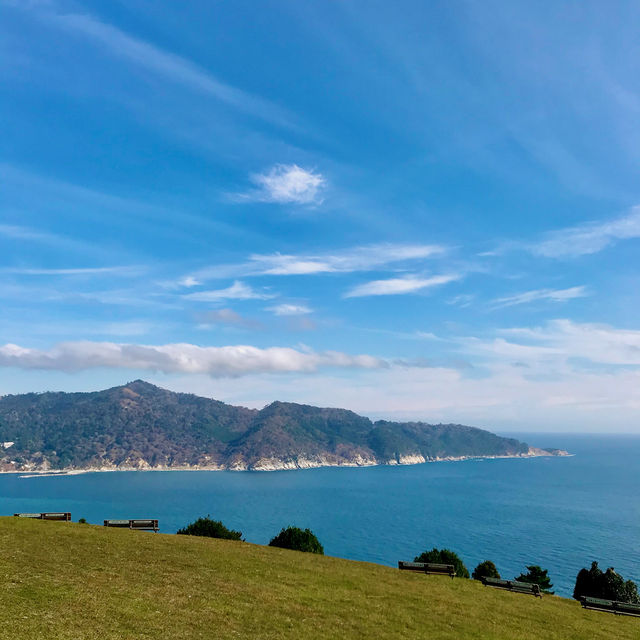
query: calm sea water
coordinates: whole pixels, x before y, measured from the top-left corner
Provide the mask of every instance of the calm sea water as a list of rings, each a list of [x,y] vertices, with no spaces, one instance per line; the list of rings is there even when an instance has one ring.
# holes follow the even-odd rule
[[[84,516],[89,522],[101,524],[104,518],[159,517],[161,530],[169,534],[200,516],[208,514],[243,533],[247,541],[264,544],[286,524],[309,527],[319,536],[327,554],[391,565],[435,546],[451,548],[460,554],[470,570],[482,560],[493,559],[503,577],[513,578],[529,563],[547,568],[558,594],[570,596],[578,570],[595,559],[604,567],[613,566],[623,575],[640,583],[640,437],[625,436],[521,435],[517,437],[537,446],[557,446],[571,450],[575,457],[447,462],[400,467],[336,468],[274,472],[138,472],[96,473],[57,477],[21,478],[15,475],[0,475],[0,514],[39,511],[71,511],[74,520]]]

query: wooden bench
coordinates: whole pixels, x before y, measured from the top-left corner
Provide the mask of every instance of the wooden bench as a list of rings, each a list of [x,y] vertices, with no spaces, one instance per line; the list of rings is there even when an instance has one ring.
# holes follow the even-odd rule
[[[104,526],[109,527],[126,528],[134,530],[141,530],[158,532],[159,528],[157,519],[111,519],[107,520],[104,520]]]
[[[67,512],[44,512],[42,513],[14,513],[14,517],[29,518],[36,519],[71,522],[71,513]]]
[[[611,612],[617,615],[628,615],[638,617],[640,617],[640,604],[635,604],[596,598],[592,597],[582,596],[580,599],[583,608],[587,609]]]
[[[537,597],[542,597],[542,593],[538,584],[522,582],[511,580],[505,580],[487,577],[483,577],[482,582],[485,586],[489,586],[503,589],[519,593],[531,594]]]
[[[440,575],[448,575],[452,578],[456,577],[456,573],[454,565],[433,563],[425,563],[398,561],[398,568],[401,570],[415,571],[427,574]]]

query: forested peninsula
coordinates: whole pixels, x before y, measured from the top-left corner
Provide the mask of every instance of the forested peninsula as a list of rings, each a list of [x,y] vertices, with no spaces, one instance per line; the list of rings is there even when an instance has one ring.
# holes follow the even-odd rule
[[[544,455],[566,455],[565,451],[533,448],[517,440],[498,436],[488,431],[463,425],[407,422],[372,421],[349,410],[317,407],[276,401],[261,410],[249,409],[190,394],[172,392],[140,380],[122,386],[91,393],[45,392],[0,397],[0,472],[27,472],[172,469],[249,470],[299,469],[326,466],[356,466],[408,464],[479,457],[528,457]]]

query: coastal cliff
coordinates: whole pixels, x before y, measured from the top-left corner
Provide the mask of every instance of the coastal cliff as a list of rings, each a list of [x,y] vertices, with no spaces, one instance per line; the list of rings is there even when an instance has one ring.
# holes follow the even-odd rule
[[[188,394],[175,393],[138,380],[126,385],[92,393],[49,393],[13,395],[0,398],[0,472],[23,472],[199,469],[258,470],[302,469],[326,466],[358,466],[415,464],[443,460],[456,460],[481,457],[529,457],[545,455],[567,455],[564,451],[537,449],[511,438],[504,438],[484,430],[461,425],[379,421],[375,422],[344,409],[321,408],[291,403],[275,402],[258,411]]]

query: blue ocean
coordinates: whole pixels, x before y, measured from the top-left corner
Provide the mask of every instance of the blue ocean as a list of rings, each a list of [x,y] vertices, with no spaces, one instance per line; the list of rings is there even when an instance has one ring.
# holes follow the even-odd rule
[[[557,594],[570,597],[578,570],[597,559],[602,568],[612,566],[626,578],[640,583],[640,436],[600,436],[545,434],[516,434],[532,446],[552,446],[570,450],[572,457],[445,462],[397,467],[337,468],[271,472],[134,472],[90,473],[70,476],[21,478],[17,475],[0,475],[0,514],[40,511],[71,511],[74,521],[81,517],[100,525],[105,518],[158,517],[162,533],[171,533],[200,516],[207,514],[242,532],[248,542],[264,544],[284,526],[294,525],[313,529],[329,555],[396,566],[398,559],[408,560],[434,546],[456,550],[470,570],[486,558],[494,561],[503,577],[514,578],[530,563],[547,568]]]

